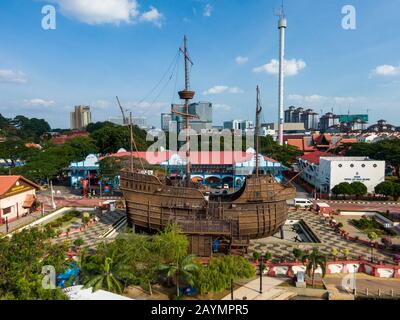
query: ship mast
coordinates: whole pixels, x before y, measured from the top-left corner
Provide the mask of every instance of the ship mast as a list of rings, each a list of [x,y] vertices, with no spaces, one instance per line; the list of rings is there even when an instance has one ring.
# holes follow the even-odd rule
[[[184,54],[185,70],[185,89],[179,92],[180,99],[185,100],[185,113],[178,113],[185,119],[184,124],[185,122],[184,128],[186,132],[186,183],[189,188],[190,184],[190,175],[191,171],[190,160],[190,144],[189,146],[190,138],[190,131],[189,118],[192,117],[189,113],[189,101],[194,98],[195,92],[190,90],[189,77],[189,62],[192,66],[193,64],[188,54],[187,45],[187,38],[185,34],[184,39],[184,48],[179,50]]]
[[[256,125],[255,129],[256,143],[256,177],[260,176],[259,175],[259,142],[260,124],[260,115],[262,111],[262,109],[260,101],[260,93],[259,86],[257,86],[256,91]]]

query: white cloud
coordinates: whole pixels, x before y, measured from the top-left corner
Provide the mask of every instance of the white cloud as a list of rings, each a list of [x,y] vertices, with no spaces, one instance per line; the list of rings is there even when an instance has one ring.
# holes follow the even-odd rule
[[[227,112],[232,110],[232,107],[228,105],[224,104],[213,104],[213,106],[214,110],[219,111],[223,111]]]
[[[139,10],[139,6],[137,0],[56,0],[49,0],[58,4],[63,15],[77,19],[78,21],[92,25],[107,24],[107,23],[119,25],[121,23],[134,23],[140,21],[145,21],[160,25],[162,16],[155,7],[151,7],[149,11],[142,13]]]
[[[231,87],[223,85],[217,85],[203,92],[203,95],[208,95],[217,94],[228,93],[237,94],[245,92],[240,88],[238,87]]]
[[[400,75],[400,64],[398,67],[390,65],[379,65],[381,66],[377,66],[372,72],[371,75],[382,76],[393,76]]]
[[[106,109],[110,107],[111,107],[111,103],[109,101],[105,100],[98,100],[94,102],[91,105],[95,108],[102,109]]]
[[[22,72],[21,71],[5,70],[0,69],[0,82],[11,83],[16,83],[23,84],[27,82],[27,80],[26,75]]]
[[[321,106],[321,104],[326,104],[347,106],[354,104],[365,102],[365,97],[333,97],[317,95],[313,95],[305,96],[296,94],[292,94],[288,96],[288,100],[296,103],[303,104],[317,105]]]
[[[150,22],[154,24],[158,27],[160,27],[162,26],[163,16],[158,10],[158,9],[154,7],[150,7],[150,10],[142,14],[139,20],[142,21]]]
[[[284,65],[284,71],[286,76],[293,76],[298,74],[300,70],[304,69],[306,67],[306,63],[301,59],[297,60],[298,59],[293,59],[289,60],[285,60]],[[266,73],[275,75],[279,74],[279,61],[275,59],[270,59],[272,60],[268,63],[259,67],[254,68],[252,72],[259,73]]]
[[[213,7],[209,4],[208,4],[204,7],[203,14],[206,17],[210,17],[212,15]]]
[[[123,107],[128,109],[133,112],[133,114],[137,112],[141,114],[141,115],[148,114],[153,114],[161,111],[165,111],[166,108],[170,106],[170,104],[165,102],[156,102],[140,101],[142,102],[134,101],[129,101],[125,103],[123,103]]]
[[[248,57],[238,56],[237,58],[236,56],[235,62],[240,65],[245,64],[249,61],[249,58]]]
[[[32,107],[50,107],[55,105],[55,101],[51,100],[47,100],[38,98],[34,98],[36,99],[24,100],[24,104],[27,106]]]

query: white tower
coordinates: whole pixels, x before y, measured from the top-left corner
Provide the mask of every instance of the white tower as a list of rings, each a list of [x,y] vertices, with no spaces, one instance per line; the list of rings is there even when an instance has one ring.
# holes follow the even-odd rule
[[[279,121],[278,126],[279,134],[278,132],[279,138],[279,144],[283,146],[283,140],[284,118],[284,68],[285,36],[285,31],[287,27],[287,21],[284,15],[283,8],[282,9],[278,25],[278,29],[280,30],[280,49],[279,72],[279,113],[278,117]]]

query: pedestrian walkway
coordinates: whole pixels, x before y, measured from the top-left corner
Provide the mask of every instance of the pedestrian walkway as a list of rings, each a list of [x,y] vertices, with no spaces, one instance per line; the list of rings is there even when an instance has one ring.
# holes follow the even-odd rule
[[[319,239],[321,243],[298,243],[285,240],[281,240],[276,237],[265,238],[265,239],[252,240],[248,251],[250,256],[251,256],[254,251],[261,252],[271,252],[273,256],[273,260],[278,260],[282,258],[290,261],[293,260],[293,256],[292,252],[294,248],[310,249],[316,246],[322,252],[328,256],[331,256],[332,248],[335,248],[340,252],[345,249],[349,249],[349,258],[352,259],[358,260],[359,256],[369,257],[370,253],[370,248],[369,246],[342,238],[323,218],[309,211],[290,211],[288,215],[288,220],[303,220],[312,231]],[[390,253],[380,250],[374,250],[374,254],[375,258],[383,261],[384,263],[393,264],[393,259]]]
[[[279,279],[263,276],[262,293],[260,293],[260,279],[258,278],[251,281],[240,287],[233,292],[234,300],[288,300],[297,295],[295,293],[291,292],[282,288],[276,288],[284,281]],[[221,299],[223,300],[231,300],[231,294],[228,295]]]
[[[17,220],[8,223],[8,233],[9,233],[22,227],[29,224],[43,216],[42,215],[41,212],[35,212],[23,217],[22,217]],[[4,234],[3,235],[7,234],[7,228],[6,224],[2,224],[1,226],[0,224],[0,234]]]
[[[83,243],[82,248],[94,249],[99,243],[103,241],[108,241],[102,237],[111,227],[127,216],[124,212],[116,211],[108,213],[102,214],[98,214],[99,221],[90,226],[82,231],[74,233],[71,232],[68,236],[66,235],[62,236],[58,238],[54,238],[53,242],[60,242],[69,241],[73,244],[75,240],[79,239],[83,240],[84,244]]]

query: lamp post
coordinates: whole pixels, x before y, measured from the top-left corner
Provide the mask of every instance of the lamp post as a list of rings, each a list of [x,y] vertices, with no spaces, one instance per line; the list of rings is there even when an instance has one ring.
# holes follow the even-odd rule
[[[9,228],[8,217],[9,216],[5,217],[6,229],[6,233],[10,232],[9,231]]]
[[[263,275],[264,263],[263,264],[264,260],[264,256],[262,254],[261,256],[261,260],[259,264],[260,280],[260,289],[259,291],[261,295],[263,292],[263,287],[262,289],[263,285],[262,280]]]
[[[231,279],[231,300],[234,300],[234,296],[233,283],[233,279]]]

